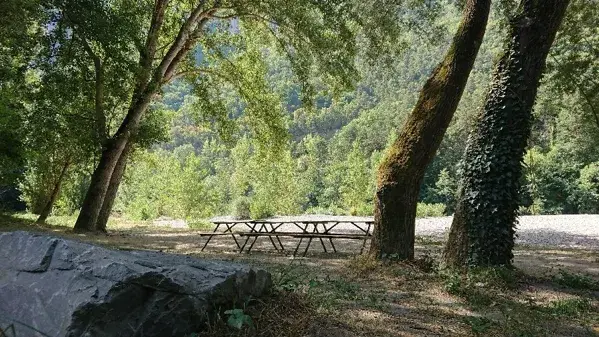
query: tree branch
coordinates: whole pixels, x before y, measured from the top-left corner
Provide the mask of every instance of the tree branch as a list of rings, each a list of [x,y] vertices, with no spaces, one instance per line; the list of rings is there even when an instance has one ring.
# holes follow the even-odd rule
[[[106,118],[104,111],[104,70],[102,61],[98,55],[94,53],[91,47],[84,36],[80,38],[80,39],[86,52],[88,53],[93,60],[95,71],[95,96],[94,100],[95,106],[95,119],[98,139],[102,144],[107,139]]]
[[[169,1],[170,0],[155,0],[154,8],[151,22],[144,48],[140,50],[140,59],[139,63],[140,69],[140,75],[139,75],[134,93],[135,97],[145,91],[151,75],[151,68],[156,51],[159,35],[164,19],[164,14]]]
[[[177,63],[183,58],[178,54],[185,46],[193,33],[199,21],[211,14],[216,9],[212,8],[207,11],[203,10],[206,1],[202,0],[194,9],[183,25],[180,29],[176,38],[158,67],[155,71],[153,81],[157,84],[162,83],[165,75],[169,68],[174,68],[178,65]]]
[[[187,40],[185,44],[177,54],[169,66],[166,70],[162,83],[167,83],[171,81],[174,74],[181,60],[185,58],[188,53],[195,44],[201,35],[201,32],[206,22],[208,21],[209,17],[203,17],[199,22],[191,37]]]

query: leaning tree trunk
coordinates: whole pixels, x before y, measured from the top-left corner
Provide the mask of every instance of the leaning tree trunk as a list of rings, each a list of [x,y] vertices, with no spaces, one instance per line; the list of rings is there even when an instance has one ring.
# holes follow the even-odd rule
[[[472,68],[485,32],[491,0],[468,0],[462,16],[462,21],[454,37],[451,45],[444,59],[433,72],[421,91],[419,100],[395,142],[388,151],[378,171],[377,188],[375,199],[375,225],[370,254],[378,258],[393,256],[400,259],[412,259],[414,255],[414,237],[416,209],[420,187],[426,168],[433,158],[457,107]]]
[[[458,203],[444,255],[446,264],[456,267],[510,265],[513,257],[514,236],[519,200],[521,165],[531,128],[532,110],[546,58],[566,10],[569,0],[522,0],[515,17],[511,20],[509,38],[504,53],[495,69],[491,90],[488,95],[477,125],[470,138],[465,153]]]
[[[112,173],[109,185],[104,198],[102,206],[96,224],[96,229],[100,231],[106,232],[107,223],[109,219],[116,196],[127,164],[129,154],[132,147],[132,139],[126,145]]]
[[[63,166],[61,171],[55,183],[49,199],[40,213],[39,217],[36,221],[36,223],[41,224],[45,223],[46,220],[49,215],[50,214],[60,192],[61,186],[64,179],[69,166],[70,166],[70,162],[68,159]]]
[[[94,172],[74,228],[77,231],[93,231],[98,230],[96,226],[113,173],[133,133],[137,132],[140,121],[157,89],[153,88],[150,92],[144,94],[130,109],[119,129],[112,138],[105,142],[105,148],[102,153],[99,163]]]
[[[75,226],[76,231],[95,231],[113,173],[122,155],[126,145],[138,130],[140,121],[153,98],[163,85],[175,78],[178,66],[186,57],[198,40],[204,26],[219,6],[204,10],[205,1],[199,1],[194,7],[181,26],[176,37],[164,55],[154,68],[155,56],[166,10],[168,6],[169,0],[155,0],[151,21],[144,48],[140,50],[139,72],[131,104],[128,113],[115,135],[107,141],[99,163],[93,174],[92,179]],[[125,153],[123,160],[127,159]]]

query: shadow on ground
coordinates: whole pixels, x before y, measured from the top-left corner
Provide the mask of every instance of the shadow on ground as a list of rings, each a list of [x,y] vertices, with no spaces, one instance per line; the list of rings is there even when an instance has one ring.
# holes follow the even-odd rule
[[[597,251],[589,250],[526,246],[519,246],[515,253],[515,266],[526,273],[515,278],[509,286],[440,271],[437,265],[443,242],[429,238],[418,238],[417,243],[418,262],[412,264],[375,262],[359,255],[363,241],[353,240],[335,240],[338,253],[331,253],[330,242],[315,240],[311,243],[306,257],[294,257],[292,253],[299,239],[281,238],[285,252],[277,251],[268,238],[258,238],[250,254],[240,253],[234,239],[224,236],[216,237],[202,253],[201,249],[206,239],[199,236],[199,232],[192,230],[145,227],[134,227],[112,231],[109,235],[99,234],[76,234],[69,227],[36,225],[29,221],[4,215],[0,217],[0,231],[24,230],[41,232],[95,243],[119,249],[144,249],[192,255],[198,257],[242,262],[268,269],[272,274],[276,289],[271,297],[255,301],[244,309],[255,320],[254,328],[235,330],[226,326],[225,320],[214,321],[199,336],[301,336],[309,337],[386,336],[599,336],[599,289],[577,288],[556,281],[556,275],[589,275],[585,282],[599,282],[598,259]]]

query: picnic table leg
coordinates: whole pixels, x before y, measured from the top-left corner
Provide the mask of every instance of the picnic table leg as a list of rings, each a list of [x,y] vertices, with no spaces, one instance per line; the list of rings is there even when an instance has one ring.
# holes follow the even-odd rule
[[[363,250],[364,251],[370,230],[371,226],[371,223],[368,223],[368,226],[365,235],[365,240],[364,238],[363,243],[360,251],[360,255],[363,254]],[[358,225],[353,224],[356,226]]]
[[[201,249],[202,252],[206,247],[214,235],[210,235],[204,245]],[[212,233],[215,234],[218,229],[220,225],[221,224],[217,224],[215,229],[214,229]]]
[[[326,253],[328,252],[324,243],[323,239],[321,238],[319,238],[320,241],[324,251]],[[315,233],[320,234],[317,227],[318,224],[316,224],[314,229]],[[326,234],[326,226],[323,222],[323,227]]]
[[[329,238],[329,241],[332,247],[334,252],[337,253],[336,247],[334,246],[332,238]]]
[[[250,253],[251,250],[256,242],[258,238],[258,236],[255,236],[252,242],[246,251],[246,253]],[[262,233],[263,231],[262,232],[263,228],[266,232],[267,230],[267,229],[264,224],[261,224],[258,230],[258,233]],[[272,243],[272,239],[271,237],[271,241]],[[274,241],[273,244],[274,246]],[[276,246],[275,247],[276,249]]]
[[[305,257],[309,248],[311,244],[312,238],[310,238],[312,237],[308,238],[308,243],[306,247],[302,256]]]
[[[300,239],[297,245],[293,254],[293,256],[297,256],[296,255],[300,247],[302,242],[303,242],[303,237],[300,237]],[[295,223],[298,228],[302,229],[302,233],[307,233],[307,224],[305,224],[303,228],[301,226],[296,223]]]
[[[324,234],[329,234],[330,230],[334,228],[338,223],[339,222],[337,222],[328,229],[326,229],[326,227],[323,223],[323,228],[324,226],[325,230]],[[332,247],[334,252],[337,253],[336,247],[334,245],[332,238],[328,238],[329,241]]]
[[[306,249],[304,250],[304,254],[301,256],[305,257],[308,252],[308,249],[310,249],[310,245],[312,244],[312,237],[308,238],[308,244],[306,245]],[[305,232],[308,233],[308,224],[306,224],[306,228]],[[314,233],[314,230],[312,230],[312,233]]]
[[[272,237],[273,236],[268,236],[272,244],[276,251],[279,251],[279,249],[275,243],[275,242]]]
[[[279,236],[277,235],[275,235],[276,238],[281,248],[281,251],[285,251],[284,247],[281,241]],[[282,222],[279,226],[275,227],[273,226],[275,225],[271,224],[271,232],[275,233],[274,232],[282,225]]]
[[[253,246],[257,240],[257,238],[259,237],[255,236],[252,242],[246,251],[246,253],[248,253],[249,254],[251,250],[253,247]]]
[[[231,237],[233,238],[235,242],[237,247],[240,248],[240,245],[237,239],[233,233],[232,230],[235,225],[227,225],[227,230],[224,232],[229,232],[231,233]]]
[[[240,249],[240,253],[244,251],[243,250],[246,246],[251,237],[247,236],[244,243],[241,247]],[[252,226],[248,223],[246,221],[245,225],[249,227],[250,231],[251,232],[255,232],[255,226],[257,225]]]
[[[276,251],[279,251],[279,249],[276,244],[271,235],[268,236],[272,244]],[[263,225],[265,232],[272,233],[274,233],[274,227],[271,223],[271,228],[270,232],[266,226],[267,225]],[[274,236],[277,238],[278,240],[278,236]],[[280,244],[280,239],[279,242]]]

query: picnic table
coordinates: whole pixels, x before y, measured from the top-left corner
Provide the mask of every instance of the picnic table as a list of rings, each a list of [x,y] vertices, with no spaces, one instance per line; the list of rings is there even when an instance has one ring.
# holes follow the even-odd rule
[[[212,232],[200,233],[200,236],[207,238],[201,250],[204,251],[214,236],[231,236],[240,252],[250,253],[258,238],[268,238],[275,250],[283,252],[286,250],[280,237],[289,237],[299,239],[296,244],[292,255],[296,256],[303,242],[307,242],[302,256],[306,255],[314,240],[318,240],[324,252],[328,252],[331,247],[333,252],[338,252],[333,239],[341,239],[362,240],[360,254],[364,250],[367,240],[372,236],[371,232],[374,221],[369,218],[348,219],[332,218],[333,219],[305,220],[290,219],[276,220],[219,220],[211,221],[216,225]]]

